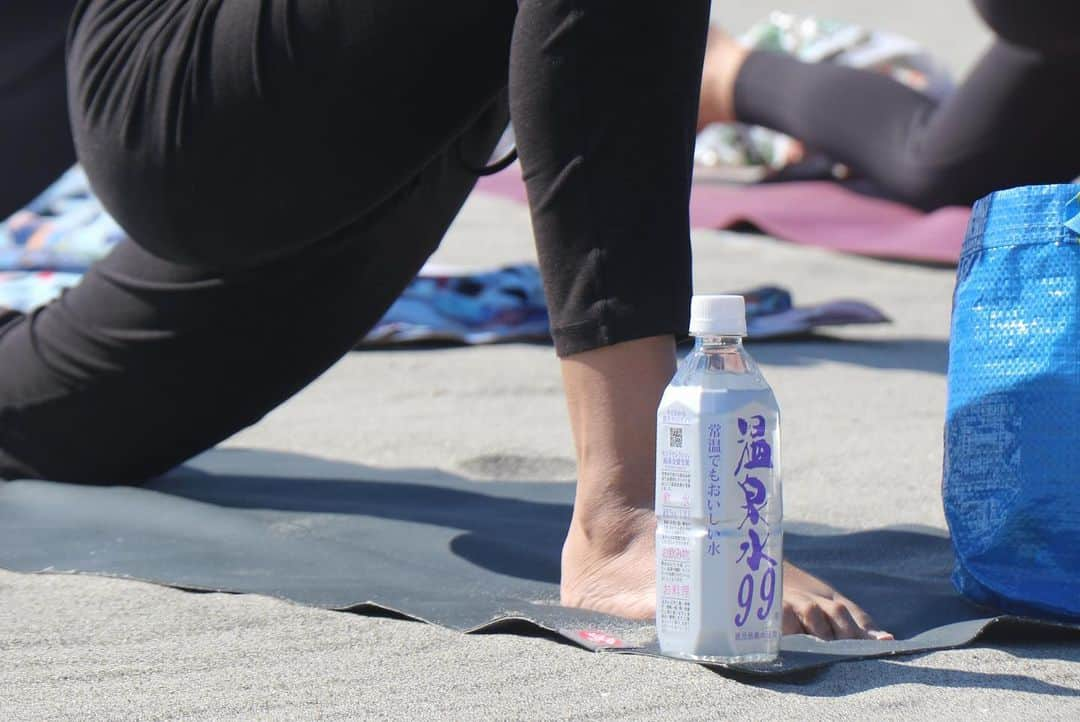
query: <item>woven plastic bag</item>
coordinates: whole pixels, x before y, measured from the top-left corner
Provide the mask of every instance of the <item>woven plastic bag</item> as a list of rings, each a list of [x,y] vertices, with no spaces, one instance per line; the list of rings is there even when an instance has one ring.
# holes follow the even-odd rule
[[[1024,187],[996,193],[976,203],[959,264],[952,319],[943,490],[945,511],[957,555],[953,580],[960,592],[976,602],[1010,613],[1068,620],[1080,620],[1080,205],[1078,184]]]

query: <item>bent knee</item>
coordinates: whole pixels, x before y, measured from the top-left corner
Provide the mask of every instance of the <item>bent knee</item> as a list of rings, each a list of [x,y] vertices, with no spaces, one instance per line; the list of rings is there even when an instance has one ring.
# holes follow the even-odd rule
[[[899,170],[896,175],[884,184],[894,197],[912,206],[928,212],[952,205],[970,205],[981,197],[994,190],[988,182],[981,180],[975,167],[954,166],[923,163],[913,163]]]

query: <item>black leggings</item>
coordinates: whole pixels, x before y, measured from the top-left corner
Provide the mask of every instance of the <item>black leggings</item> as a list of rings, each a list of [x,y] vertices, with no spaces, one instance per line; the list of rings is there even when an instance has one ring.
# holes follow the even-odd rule
[[[687,324],[690,283],[688,200],[693,137],[709,3],[704,0],[666,4],[634,0],[452,0],[81,0],[76,8],[69,40],[68,85],[76,146],[97,194],[133,239],[92,268],[79,286],[32,316],[0,312],[0,478],[27,476],[98,484],[137,480],[162,472],[256,421],[335,363],[378,320],[437,245],[467,196],[512,113],[529,194],[557,352],[564,355],[636,338],[681,332]]]
[[[65,32],[75,0],[4,0],[0,16],[0,152],[0,221],[30,201],[75,162],[65,94]]]
[[[1080,4],[1073,0],[1048,0],[1024,2],[1013,0],[978,0],[977,7],[999,37],[964,83],[941,104],[879,74],[832,65],[801,63],[786,56],[760,52],[751,53],[736,81],[735,110],[740,121],[767,126],[795,136],[870,179],[885,195],[928,210],[951,204],[966,205],[995,190],[1019,185],[1068,182],[1080,174],[1080,136],[1076,122],[1080,110]]]

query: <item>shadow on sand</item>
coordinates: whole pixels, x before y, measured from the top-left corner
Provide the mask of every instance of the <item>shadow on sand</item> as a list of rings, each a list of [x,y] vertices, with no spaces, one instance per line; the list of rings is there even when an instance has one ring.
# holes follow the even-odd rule
[[[874,368],[894,370],[910,370],[945,375],[948,365],[948,340],[924,339],[854,340],[819,336],[808,336],[796,340],[774,341],[748,341],[748,348],[753,356],[762,363],[781,366],[806,366],[828,361]]]
[[[485,627],[490,631],[605,629],[604,625],[623,625],[629,634],[651,631],[651,626],[558,607],[559,556],[572,508],[573,484],[543,482],[478,482],[430,469],[383,470],[289,453],[219,449],[141,488],[83,487],[43,482],[14,482],[0,486],[0,566],[19,571],[62,569],[148,580],[181,588],[265,594],[315,606],[365,613],[392,610],[461,630]],[[938,629],[993,615],[961,599],[948,581],[952,549],[941,531],[922,528],[881,529],[848,533],[802,524],[789,524],[784,543],[789,558],[829,581],[865,607],[900,638],[931,635],[919,649],[960,645],[972,637],[934,637]],[[963,673],[872,660],[830,675],[825,685],[776,687],[803,694],[841,696],[889,684],[918,683],[1022,690],[1076,697],[1076,691],[1013,674]],[[1077,660],[1076,633],[1058,629],[1052,635],[1028,625],[1011,629],[1012,637],[995,637],[1017,655]],[[784,674],[883,651],[812,647],[788,656]],[[512,620],[533,619],[532,627]]]

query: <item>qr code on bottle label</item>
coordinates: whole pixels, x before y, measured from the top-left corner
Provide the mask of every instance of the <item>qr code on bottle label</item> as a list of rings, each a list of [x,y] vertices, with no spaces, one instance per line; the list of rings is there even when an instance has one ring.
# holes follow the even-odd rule
[[[683,448],[683,433],[684,429],[680,427],[669,427],[669,448]]]

